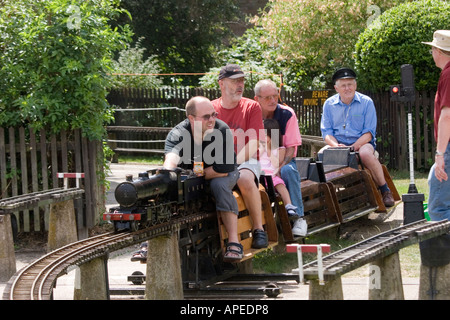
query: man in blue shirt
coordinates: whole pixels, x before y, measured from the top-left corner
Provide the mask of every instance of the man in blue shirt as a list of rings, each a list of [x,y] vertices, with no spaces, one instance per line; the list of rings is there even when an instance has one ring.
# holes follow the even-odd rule
[[[392,207],[395,203],[391,192],[386,182],[381,164],[378,160],[375,149],[376,145],[375,140],[377,121],[375,106],[371,98],[356,91],[357,87],[356,74],[353,70],[347,68],[343,68],[336,71],[332,78],[337,94],[327,99],[324,104],[321,125],[322,136],[329,147],[351,147],[358,152],[361,160],[364,166],[369,169],[375,182],[378,186],[380,190],[386,207]]]

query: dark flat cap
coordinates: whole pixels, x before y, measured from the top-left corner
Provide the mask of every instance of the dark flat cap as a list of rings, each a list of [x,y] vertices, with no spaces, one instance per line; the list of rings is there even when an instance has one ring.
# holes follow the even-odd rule
[[[337,80],[342,79],[346,79],[351,78],[356,79],[356,74],[352,69],[348,68],[343,68],[339,69],[333,74],[332,79],[333,83],[335,84]]]
[[[226,78],[235,79],[245,77],[245,75],[241,68],[238,65],[234,64],[229,64],[223,67],[222,67],[220,71],[218,80],[220,80]]]

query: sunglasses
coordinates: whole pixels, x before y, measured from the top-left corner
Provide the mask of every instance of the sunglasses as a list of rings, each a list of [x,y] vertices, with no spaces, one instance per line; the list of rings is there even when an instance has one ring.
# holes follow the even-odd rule
[[[217,118],[218,114],[217,112],[213,112],[212,114],[207,114],[202,116],[198,116],[194,115],[194,117],[202,118],[204,121],[208,121],[212,118]]]

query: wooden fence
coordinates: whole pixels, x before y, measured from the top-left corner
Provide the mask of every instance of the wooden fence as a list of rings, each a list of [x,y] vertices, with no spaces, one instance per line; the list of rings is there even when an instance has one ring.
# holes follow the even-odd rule
[[[84,172],[85,176],[80,186],[86,190],[82,200],[76,200],[76,213],[79,236],[85,238],[87,230],[95,224],[99,205],[102,201],[100,192],[101,188],[98,183],[96,166],[99,154],[101,154],[101,143],[89,141],[81,135],[80,130],[69,132],[62,131],[59,135],[48,135],[44,129],[36,133],[30,128],[18,127],[20,128],[0,128],[0,199],[54,188],[63,187],[63,180],[57,178],[57,172]],[[43,207],[16,213],[19,231],[23,232],[44,231],[48,230],[48,208]],[[74,187],[75,181],[72,181],[70,187]]]
[[[197,95],[202,95],[214,100],[221,95],[219,90],[197,88],[193,89],[168,88],[160,90],[130,89],[113,90],[108,97],[109,103],[119,109],[115,114],[115,126],[154,127],[171,128],[185,117],[184,110],[185,104],[190,97]],[[399,103],[390,101],[388,92],[362,92],[373,98],[376,107],[378,123],[377,130],[377,149],[380,155],[380,159],[388,168],[403,170],[409,168],[408,155],[407,106]],[[415,169],[426,170],[432,166],[435,146],[433,131],[434,92],[416,92],[416,101],[412,107],[414,140],[414,160]],[[332,90],[319,90],[296,92],[282,90],[280,97],[282,102],[292,107],[297,114],[301,133],[305,135],[320,136],[320,120],[324,101],[336,92]],[[120,134],[116,131],[116,139],[133,141],[137,136],[130,136],[130,132]],[[308,156],[310,151],[308,146],[304,145],[299,151],[299,156]],[[252,90],[247,90],[243,96],[253,98]],[[138,148],[156,149],[156,146],[148,147],[141,144]],[[152,136],[147,135],[144,139],[151,140]]]
[[[410,107],[397,102],[390,101],[388,92],[374,93],[364,92],[373,99],[377,110],[377,117],[378,121],[377,130],[377,149],[382,160],[387,163],[389,168],[402,169],[409,169],[409,164],[408,113],[411,112],[412,118],[413,148],[414,168],[417,170],[428,170],[434,162],[434,155],[436,146],[436,142],[434,136],[434,103],[435,91],[422,91],[416,93],[416,98],[414,103]]]

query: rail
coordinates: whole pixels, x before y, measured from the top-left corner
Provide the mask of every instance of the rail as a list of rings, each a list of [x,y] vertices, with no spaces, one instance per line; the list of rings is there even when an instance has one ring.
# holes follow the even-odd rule
[[[104,256],[110,252],[118,250],[167,233],[176,230],[180,225],[211,217],[214,213],[200,213],[198,214],[181,217],[138,231],[115,234],[111,233],[104,234],[75,242],[60,248],[46,255],[35,261],[18,272],[11,278],[6,287],[3,294],[3,300],[48,300],[52,298],[52,292],[56,279],[60,276],[66,273],[68,268],[73,265],[79,265],[100,257]]]
[[[118,162],[117,153],[134,153],[157,154],[164,154],[164,146],[165,138],[172,128],[158,127],[145,127],[123,126],[107,126],[108,138],[106,142],[115,153],[113,158],[113,162]],[[117,139],[117,135],[122,138]],[[131,134],[133,138],[129,138]]]
[[[123,126],[107,126],[108,137],[107,142],[114,152],[143,153],[147,153],[160,154],[164,153],[164,150],[160,148],[149,148],[148,145],[157,145],[163,143],[166,141],[161,139],[168,134],[172,128],[158,127],[145,127]],[[304,145],[309,145],[311,148],[311,158],[326,144],[321,136],[306,135],[302,135],[302,141]],[[144,134],[147,139],[129,139],[131,138],[123,139],[116,139],[116,134],[125,134],[123,133],[133,134],[135,135]],[[118,147],[117,144],[127,144],[127,147]],[[131,144],[139,144],[139,147],[130,147]]]
[[[450,228],[450,221],[446,220],[429,222],[425,220],[421,220],[416,222],[397,228],[388,231],[377,235],[356,244],[335,252],[326,256],[322,260],[322,270],[325,280],[329,280],[360,267],[370,262],[387,256],[405,247],[449,232]],[[311,280],[318,279],[319,269],[318,261],[314,261],[303,266],[303,271],[304,279]],[[299,273],[299,269],[294,269],[292,273]]]
[[[322,137],[318,136],[308,135],[302,135],[302,145],[309,145],[310,147],[310,157],[315,157],[315,156],[320,149],[326,145]]]
[[[326,145],[326,144],[322,137],[320,136],[306,135],[302,135],[302,142],[305,143],[317,146],[318,147],[322,147]]]
[[[0,214],[4,214],[29,209],[39,205],[39,206],[81,197],[85,190],[78,188],[72,188],[68,189],[60,188],[56,188],[37,192],[30,193],[3,199],[0,200]]]

